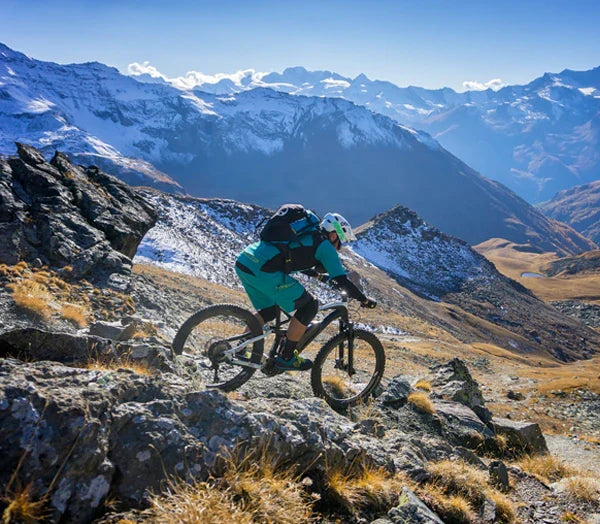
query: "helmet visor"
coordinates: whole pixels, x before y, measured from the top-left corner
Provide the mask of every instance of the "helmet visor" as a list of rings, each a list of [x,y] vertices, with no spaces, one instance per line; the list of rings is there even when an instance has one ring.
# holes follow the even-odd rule
[[[347,239],[345,234],[338,222],[334,222],[333,225],[336,232],[339,238],[342,243],[345,243]]]

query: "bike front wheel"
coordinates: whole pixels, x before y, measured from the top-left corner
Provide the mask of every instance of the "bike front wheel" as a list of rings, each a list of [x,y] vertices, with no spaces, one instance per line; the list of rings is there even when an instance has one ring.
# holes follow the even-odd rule
[[[337,334],[324,345],[316,356],[311,373],[311,384],[315,395],[322,398],[335,409],[344,409],[368,398],[379,384],[383,376],[385,365],[385,354],[382,344],[376,336],[368,331],[359,329]]]
[[[185,356],[196,364],[196,371],[206,387],[230,391],[238,388],[250,378],[257,369],[233,363],[232,358],[257,365],[261,363],[265,340],[261,339],[241,349],[237,354],[232,354],[231,350],[243,344],[244,341],[261,335],[263,331],[258,321],[251,312],[241,307],[230,304],[217,304],[203,309],[194,314],[181,326],[174,339],[172,346],[174,354]]]

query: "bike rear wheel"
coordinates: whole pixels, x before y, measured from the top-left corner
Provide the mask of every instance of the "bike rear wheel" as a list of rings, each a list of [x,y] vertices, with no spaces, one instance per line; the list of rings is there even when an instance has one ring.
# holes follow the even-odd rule
[[[250,311],[232,304],[219,304],[204,308],[193,315],[181,326],[174,339],[172,346],[174,354],[187,356],[196,363],[197,372],[207,388],[216,388],[226,391],[231,391],[241,386],[253,375],[256,369],[232,363],[225,352],[242,344],[243,340],[259,336],[263,331],[258,321]],[[261,363],[265,340],[261,339],[244,348],[236,358],[255,364]]]
[[[365,330],[355,329],[350,332],[342,332],[331,338],[320,350],[315,359],[311,374],[311,384],[315,395],[322,398],[335,409],[344,409],[368,398],[379,384],[383,376],[385,365],[385,354],[382,344],[375,335]],[[352,363],[350,357],[349,347],[352,343]]]

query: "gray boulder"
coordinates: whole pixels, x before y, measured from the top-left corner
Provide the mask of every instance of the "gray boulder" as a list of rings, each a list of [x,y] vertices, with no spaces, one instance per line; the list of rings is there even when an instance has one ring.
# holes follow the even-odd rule
[[[432,382],[434,389],[432,396],[458,402],[467,406],[473,410],[481,420],[487,423],[491,420],[492,416],[490,411],[486,408],[482,393],[478,383],[472,377],[465,363],[460,358],[455,358],[445,364],[436,366],[432,369],[435,373],[435,377]]]
[[[17,143],[18,156],[0,160],[0,263],[13,264],[23,260],[32,264],[45,264],[56,269],[71,266],[71,276],[99,282],[108,282],[113,274],[129,274],[131,267],[131,261],[143,236],[156,222],[157,214],[145,199],[121,181],[92,167],[86,169],[71,163],[65,155],[57,152],[51,162],[46,162],[40,152],[30,146]]]
[[[173,371],[173,365],[170,359],[170,349],[166,345],[160,344],[156,338],[147,341],[133,342],[120,342],[96,336],[54,332],[36,328],[23,328],[0,333],[0,358],[14,357],[30,361],[53,361],[74,366],[81,366],[91,362],[108,363],[137,363],[149,368],[164,371]]]
[[[507,448],[515,454],[544,454],[549,453],[545,439],[538,424],[525,421],[515,421],[504,418],[494,418],[491,423],[496,433],[505,436],[507,440]]]
[[[439,416],[440,416],[446,437],[452,443],[459,446],[463,446],[467,448],[483,450],[486,439],[492,439],[494,434],[470,408],[460,403],[440,400],[435,400],[434,405]]]
[[[443,524],[443,521],[432,511],[407,487],[403,487],[399,500],[398,505],[389,511],[387,517],[393,524]]]
[[[378,399],[378,402],[386,406],[395,407],[400,407],[406,404],[408,396],[412,390],[411,383],[410,385],[411,378],[403,375],[396,375],[389,383],[383,393]]]

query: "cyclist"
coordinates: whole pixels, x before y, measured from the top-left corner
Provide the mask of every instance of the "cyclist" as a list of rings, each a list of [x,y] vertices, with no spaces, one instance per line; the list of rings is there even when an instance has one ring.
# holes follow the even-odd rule
[[[257,311],[256,316],[261,325],[276,318],[279,307],[289,313],[295,310],[287,332],[281,343],[275,363],[276,368],[287,370],[306,370],[312,368],[312,362],[299,356],[297,345],[308,325],[316,315],[318,310],[318,302],[290,273],[301,271],[311,276],[320,276],[324,270],[336,285],[347,292],[350,298],[360,301],[362,307],[372,308],[376,307],[376,301],[366,297],[348,277],[338,255],[343,244],[356,239],[348,221],[338,213],[327,213],[316,230],[289,243],[286,258],[283,252],[271,243],[263,241],[257,242],[245,248],[238,257],[235,265],[236,271],[254,307]]]

